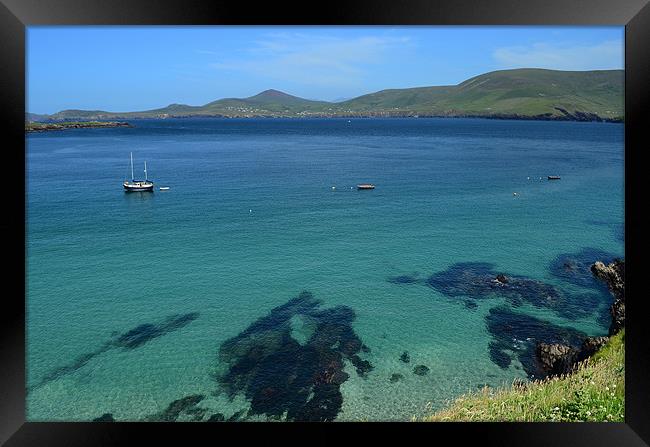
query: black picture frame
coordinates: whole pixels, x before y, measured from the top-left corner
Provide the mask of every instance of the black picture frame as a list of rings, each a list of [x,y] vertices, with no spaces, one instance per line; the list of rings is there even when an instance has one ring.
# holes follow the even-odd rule
[[[365,436],[399,432],[401,437],[423,435],[426,442],[474,442],[481,445],[574,446],[641,446],[650,444],[650,387],[645,376],[650,369],[650,350],[647,343],[646,297],[641,290],[641,259],[637,235],[641,226],[641,157],[650,147],[648,135],[650,96],[650,7],[647,0],[533,0],[524,0],[366,1],[291,4],[202,1],[196,0],[0,0],[0,49],[2,64],[0,78],[4,173],[5,186],[2,221],[4,290],[0,326],[0,441],[9,446],[35,445],[48,446],[130,445],[142,439],[151,444],[165,440],[187,444],[199,433],[216,442],[223,440],[224,432],[237,430],[238,435],[260,431],[292,438],[295,432],[309,430],[309,434],[297,435],[298,443],[319,440],[312,432],[320,431],[327,437],[339,431],[358,431]],[[626,349],[626,406],[625,423],[513,423],[287,424],[39,423],[25,422],[25,203],[25,27],[32,25],[125,25],[129,24],[152,25],[230,25],[234,24],[307,25],[625,25],[625,237],[627,300]]]

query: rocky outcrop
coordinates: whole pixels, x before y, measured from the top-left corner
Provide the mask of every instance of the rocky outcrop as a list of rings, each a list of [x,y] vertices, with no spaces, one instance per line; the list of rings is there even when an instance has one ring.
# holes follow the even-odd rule
[[[608,341],[608,337],[587,337],[579,348],[575,348],[567,345],[557,343],[553,344],[541,343],[537,345],[536,355],[541,365],[541,369],[545,372],[547,376],[556,376],[572,372],[577,366],[581,362],[592,356],[596,352]]]
[[[599,261],[595,263],[591,266],[592,273],[599,279],[605,282],[615,299],[610,309],[612,320],[609,331],[609,336],[613,335],[620,331],[625,325],[625,261],[618,259],[607,265]]]
[[[549,375],[558,375],[566,373],[570,371],[575,363],[574,359],[576,355],[577,350],[569,346],[561,344],[555,344],[539,343],[537,346],[537,357],[541,364],[543,370]]]
[[[498,282],[501,284],[506,284],[509,282],[507,277],[506,276],[502,274],[498,274],[495,279]]]
[[[555,376],[572,372],[580,362],[585,360],[594,354],[608,341],[609,337],[587,337],[579,348],[559,343],[538,343],[536,349],[536,357],[542,370],[549,376]],[[609,331],[610,337],[620,331],[625,325],[625,261],[617,259],[607,265],[599,261],[591,265],[590,269],[595,277],[605,282],[615,299],[610,309],[612,320]]]

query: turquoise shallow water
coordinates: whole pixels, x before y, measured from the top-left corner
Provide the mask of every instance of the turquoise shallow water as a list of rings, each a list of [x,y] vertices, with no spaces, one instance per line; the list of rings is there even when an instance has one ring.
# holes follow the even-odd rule
[[[459,394],[486,384],[497,386],[527,375],[516,357],[508,368],[499,367],[490,356],[486,314],[499,305],[592,335],[606,335],[608,323],[599,317],[611,298],[602,288],[582,287],[554,276],[548,266],[560,255],[590,248],[623,256],[623,126],[618,124],[454,119],[252,120],[187,119],[134,121],[135,128],[83,129],[29,135],[27,139],[27,356],[29,420],[88,420],[109,412],[118,420],[136,420],[163,411],[172,401],[193,394],[207,395],[200,407],[229,416],[251,405],[242,392],[230,400],[214,377],[220,346],[276,307],[308,289],[325,309],[344,304],[354,311],[353,330],[371,351],[360,355],[374,367],[364,378],[346,361],[347,380],[339,387],[343,400],[336,420],[406,420],[439,408]],[[474,308],[427,285],[426,278],[460,262],[490,262],[496,271],[545,282],[573,298],[589,291],[599,298],[584,304],[600,311],[577,313],[525,304],[516,308],[502,297],[474,300]],[[132,349],[103,346],[141,324],[158,324],[170,315],[195,313],[199,316]],[[123,193],[120,182],[128,175],[129,151],[134,153],[137,172],[145,159],[154,182],[172,189],[151,194]],[[395,284],[387,279],[401,275],[414,276],[414,284]],[[372,192],[350,189],[362,181],[378,185]],[[430,369],[424,377],[412,373],[413,366],[423,364]],[[562,175],[561,181],[546,181],[548,174]],[[395,383],[388,380],[396,372],[404,377]],[[398,360],[408,350],[411,363]]]

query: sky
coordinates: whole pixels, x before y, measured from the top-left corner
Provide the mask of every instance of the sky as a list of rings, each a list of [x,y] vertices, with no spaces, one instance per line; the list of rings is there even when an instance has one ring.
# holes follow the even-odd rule
[[[173,103],[199,105],[226,97],[248,97],[267,89],[274,89],[309,99],[338,101],[385,89],[457,84],[469,78],[489,71],[524,67],[569,70],[619,69],[624,68],[624,27],[477,26],[294,26],[101,26],[52,27],[30,26],[27,30],[27,112],[48,114],[67,109],[101,110],[114,112],[137,111],[163,107]]]

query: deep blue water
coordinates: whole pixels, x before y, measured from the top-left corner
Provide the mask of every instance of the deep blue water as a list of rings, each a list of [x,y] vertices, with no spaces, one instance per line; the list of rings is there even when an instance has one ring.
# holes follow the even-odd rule
[[[590,335],[606,335],[609,322],[604,315],[612,297],[583,271],[561,270],[566,260],[587,263],[603,257],[623,255],[624,170],[623,128],[621,124],[463,119],[253,119],[133,120],[134,128],[80,129],[27,135],[27,355],[29,420],[88,420],[109,412],[118,420],[137,420],[160,413],[173,401],[195,393],[204,396],[193,415],[183,413],[178,420],[247,410],[251,420],[264,419],[320,394],[311,378],[324,360],[344,368],[347,378],[326,389],[342,400],[329,406],[337,420],[406,420],[441,407],[460,394],[486,384],[497,386],[528,376],[524,352],[541,334],[524,334],[500,360],[489,344],[505,334],[490,333],[486,318],[494,308],[531,316]],[[129,175],[129,152],[133,152],[137,177],[145,160],[155,193],[123,193],[121,183]],[[480,294],[481,281],[500,272],[520,280],[522,291],[516,296],[500,293]],[[319,304],[307,299],[302,310],[280,308],[264,321],[257,320],[307,290]],[[346,334],[326,350],[315,342],[335,334]],[[284,354],[272,358],[246,351],[251,346]],[[242,352],[256,365],[240,375]],[[536,284],[558,296],[548,305]],[[377,189],[357,192],[355,184],[372,181]],[[366,360],[373,368],[359,374],[355,363]],[[428,374],[413,374],[416,365],[427,366]],[[268,409],[262,404],[267,398],[279,408]],[[399,360],[404,350],[409,352],[410,363]],[[560,181],[547,181],[547,175],[561,175]]]

